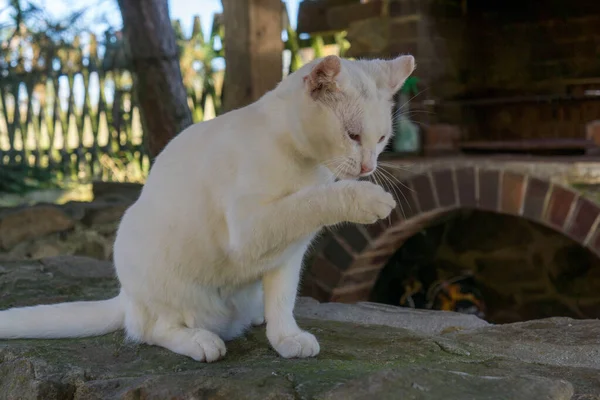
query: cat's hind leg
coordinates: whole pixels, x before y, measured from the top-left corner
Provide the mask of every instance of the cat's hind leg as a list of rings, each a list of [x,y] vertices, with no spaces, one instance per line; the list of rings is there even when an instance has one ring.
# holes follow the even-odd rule
[[[264,304],[264,293],[263,288],[262,281],[258,281],[255,285],[251,292],[248,295],[248,306],[247,310],[251,316],[251,324],[254,326],[258,326],[263,325],[265,321]]]
[[[226,355],[226,346],[222,339],[216,334],[204,329],[198,328],[190,328],[180,325],[174,325],[169,321],[159,319],[154,326],[146,341],[149,344],[158,345],[178,354],[184,355],[201,362],[210,362],[217,361]]]
[[[226,340],[232,340],[242,335],[252,326],[260,326],[265,322],[264,311],[263,289],[261,280],[240,289],[236,288],[229,298],[231,302],[233,314],[226,330],[220,333],[222,338]]]

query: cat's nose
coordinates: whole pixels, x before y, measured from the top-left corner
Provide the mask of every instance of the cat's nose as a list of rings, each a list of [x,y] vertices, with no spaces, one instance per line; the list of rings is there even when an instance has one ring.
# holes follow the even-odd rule
[[[361,164],[361,172],[359,173],[364,174],[369,173],[373,171],[373,165]]]

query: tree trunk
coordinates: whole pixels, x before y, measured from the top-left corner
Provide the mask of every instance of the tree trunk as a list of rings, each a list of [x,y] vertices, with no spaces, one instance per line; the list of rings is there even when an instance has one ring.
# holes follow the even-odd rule
[[[224,13],[225,41],[224,45],[226,66],[223,101],[224,111],[240,108],[255,101],[268,91],[274,89],[282,77],[282,53],[284,48],[281,36],[282,32],[282,0],[222,0]]]
[[[170,20],[167,0],[118,0],[124,23],[124,31],[129,47],[135,79],[135,87],[149,152],[152,158],[159,154],[169,141],[184,129],[193,123],[192,116],[187,101],[187,95],[183,83],[175,34]]]

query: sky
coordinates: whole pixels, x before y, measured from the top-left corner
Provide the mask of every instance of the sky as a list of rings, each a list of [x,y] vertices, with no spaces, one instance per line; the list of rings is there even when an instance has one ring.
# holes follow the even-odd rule
[[[57,18],[73,10],[88,9],[85,16],[88,27],[99,33],[106,29],[108,25],[102,22],[105,18],[114,26],[119,27],[122,23],[116,0],[25,0],[41,6],[50,15]],[[221,0],[169,0],[169,6],[171,19],[179,19],[186,34],[190,34],[194,15],[200,15],[203,29],[207,35],[210,30],[214,13],[221,12],[222,8]],[[289,15],[293,26],[295,26],[299,0],[286,0]],[[9,13],[0,11],[0,23],[6,21]],[[9,0],[0,0],[0,10],[4,9]]]

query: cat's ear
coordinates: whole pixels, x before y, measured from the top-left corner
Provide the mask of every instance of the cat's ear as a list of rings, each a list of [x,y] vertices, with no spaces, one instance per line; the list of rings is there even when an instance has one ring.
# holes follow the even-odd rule
[[[392,60],[384,61],[386,65],[384,69],[384,75],[383,80],[380,81],[381,89],[388,91],[393,95],[400,89],[406,80],[412,73],[415,69],[415,58],[411,55],[403,55]]]
[[[312,68],[311,72],[306,76],[304,78],[304,83],[307,90],[311,97],[316,98],[327,92],[331,92],[339,90],[337,86],[336,79],[341,70],[341,63],[340,58],[334,55],[329,55],[324,58]]]

